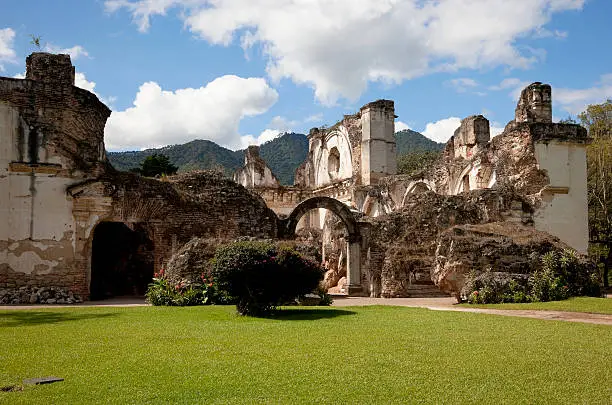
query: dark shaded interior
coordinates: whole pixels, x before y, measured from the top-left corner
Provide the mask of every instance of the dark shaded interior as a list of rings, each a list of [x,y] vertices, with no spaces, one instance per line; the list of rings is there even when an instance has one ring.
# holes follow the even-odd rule
[[[149,238],[145,229],[139,223],[128,227],[125,223],[111,222],[102,222],[94,230],[92,254],[90,294],[90,300],[99,300],[121,296],[144,296],[148,285],[152,280],[154,271],[153,250],[153,244]]]

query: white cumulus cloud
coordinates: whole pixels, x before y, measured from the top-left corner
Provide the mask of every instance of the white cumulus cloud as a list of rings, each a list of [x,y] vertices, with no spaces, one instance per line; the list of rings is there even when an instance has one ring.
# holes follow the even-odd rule
[[[16,55],[15,51],[13,48],[13,43],[15,36],[15,31],[10,28],[4,28],[0,30],[0,72],[5,71],[3,64],[6,62],[11,63],[15,63]]]
[[[141,85],[132,106],[123,111],[113,112],[108,121],[105,131],[105,138],[107,149],[115,150],[138,149],[183,143],[196,139],[208,139],[226,147],[234,149],[244,145],[238,130],[240,121],[243,117],[259,115],[267,111],[278,100],[278,94],[263,78],[243,78],[231,75],[227,75],[218,78],[200,88],[187,88],[171,91],[163,90],[156,82],[147,82]]]
[[[600,81],[591,87],[583,89],[553,88],[553,95],[552,93],[553,102],[569,113],[575,115],[585,110],[589,104],[598,104],[612,98],[612,72],[601,76]]]
[[[447,142],[454,133],[455,130],[459,127],[461,123],[461,119],[457,117],[450,117],[434,122],[428,123],[425,128],[421,133],[428,138],[437,142],[443,143]]]
[[[452,87],[459,93],[463,93],[471,89],[478,87],[478,83],[474,80],[470,78],[457,78],[455,79],[449,80],[447,83]]]
[[[461,119],[457,117],[447,117],[449,118],[442,119],[435,122],[428,123],[425,128],[421,133],[428,138],[437,142],[445,143],[453,136],[455,131],[461,124]],[[494,121],[490,123],[490,134],[491,138],[496,136],[502,133],[504,128],[500,123]]]
[[[96,83],[92,81],[88,81],[85,74],[81,72],[76,72],[75,75],[75,86],[89,91],[95,94],[99,97],[99,95],[95,92],[94,88],[95,90]]]
[[[355,101],[371,82],[394,84],[433,72],[499,66],[527,68],[542,58],[542,50],[518,45],[521,39],[540,35],[557,12],[581,9],[585,0],[453,0],[437,1],[407,0],[335,0],[331,1],[281,0],[105,0],[106,9],[111,13],[126,8],[141,31],[147,31],[154,15],[164,15],[175,7],[189,30],[210,43],[225,46],[236,43],[245,48],[260,46],[267,63],[267,73],[275,80],[286,78],[313,88],[317,99],[327,104],[334,104],[340,97]]]
[[[82,56],[89,57],[89,53],[86,51],[84,47],[80,45],[76,45],[70,48],[62,48],[58,46],[51,44],[47,44],[43,47],[46,52],[57,54],[66,54],[70,55],[72,61],[76,60]]]
[[[398,132],[404,130],[406,130],[411,129],[409,125],[401,121],[397,120],[395,122],[395,131]]]
[[[245,148],[250,145],[260,145],[277,137],[284,133],[289,132],[294,130],[295,126],[300,124],[300,121],[288,120],[284,117],[278,116],[274,116],[268,125],[268,127],[257,136],[249,134],[241,137],[241,147]]]

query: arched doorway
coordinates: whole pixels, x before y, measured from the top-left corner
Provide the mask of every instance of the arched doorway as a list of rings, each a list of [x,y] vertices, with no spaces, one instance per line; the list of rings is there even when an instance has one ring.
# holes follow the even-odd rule
[[[331,211],[339,217],[346,227],[348,235],[347,242],[347,252],[346,256],[347,264],[347,291],[349,295],[354,295],[362,292],[360,255],[361,257],[361,237],[358,224],[351,210],[343,203],[333,198],[327,197],[314,197],[303,201],[297,205],[286,219],[281,222],[281,237],[290,238],[294,237],[297,225],[303,215],[309,211],[315,209],[323,208]]]
[[[121,296],[143,296],[149,283],[152,279],[154,270],[153,253],[153,244],[149,238],[145,229],[141,224],[127,224],[120,222],[101,222],[94,230],[92,245],[91,273],[90,284],[90,300],[98,300]]]

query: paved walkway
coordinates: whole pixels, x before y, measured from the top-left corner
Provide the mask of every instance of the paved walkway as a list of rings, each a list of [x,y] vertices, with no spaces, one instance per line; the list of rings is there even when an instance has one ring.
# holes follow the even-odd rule
[[[450,297],[440,298],[395,298],[391,299],[360,297],[335,297],[333,307],[381,305],[415,307],[426,308],[432,310],[465,312],[480,313],[507,316],[524,317],[547,320],[552,320],[576,322],[608,325],[612,326],[612,315],[586,313],[557,311],[519,310],[502,310],[461,307],[456,305],[456,300]],[[148,305],[140,298],[127,297],[129,298],[118,298],[102,301],[96,301],[75,305],[24,305],[0,306],[0,310],[18,310],[75,307],[120,307],[143,306]]]
[[[465,312],[480,313],[507,316],[524,317],[547,320],[554,320],[598,324],[608,325],[612,326],[612,315],[587,313],[559,311],[523,310],[501,310],[463,307],[456,305],[456,300],[450,297],[446,298],[395,298],[391,299],[358,297],[337,297],[334,301],[333,306],[343,307],[352,306],[377,305],[384,305],[414,307],[426,308],[432,310]]]

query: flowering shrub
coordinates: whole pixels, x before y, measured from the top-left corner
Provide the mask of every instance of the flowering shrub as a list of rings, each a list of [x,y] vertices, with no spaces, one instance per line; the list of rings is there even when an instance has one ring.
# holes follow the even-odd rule
[[[531,302],[563,300],[573,296],[600,296],[601,292],[599,277],[592,263],[582,260],[574,251],[566,250],[560,252],[552,251],[545,254],[540,258],[540,266],[528,276],[524,275],[512,275],[505,273],[497,273],[490,271],[477,275],[473,273],[468,277],[464,289],[469,303],[476,304],[481,304],[515,302]]]
[[[205,305],[209,304],[220,303],[220,299],[215,285],[212,279],[208,278],[202,273],[200,282],[194,283],[192,282],[182,281],[176,284],[171,283],[166,277],[163,268],[160,272],[155,274],[152,283],[149,284],[146,294],[146,300],[153,305],[158,306],[184,306]]]
[[[311,260],[305,258],[292,248],[288,247],[278,247],[271,243],[263,242],[236,242],[218,248],[212,263],[212,273],[218,284],[219,290],[230,300],[236,303],[238,312],[243,315],[262,315],[274,310],[280,305],[291,301],[300,296],[311,292],[316,289],[324,274],[320,265]]]

